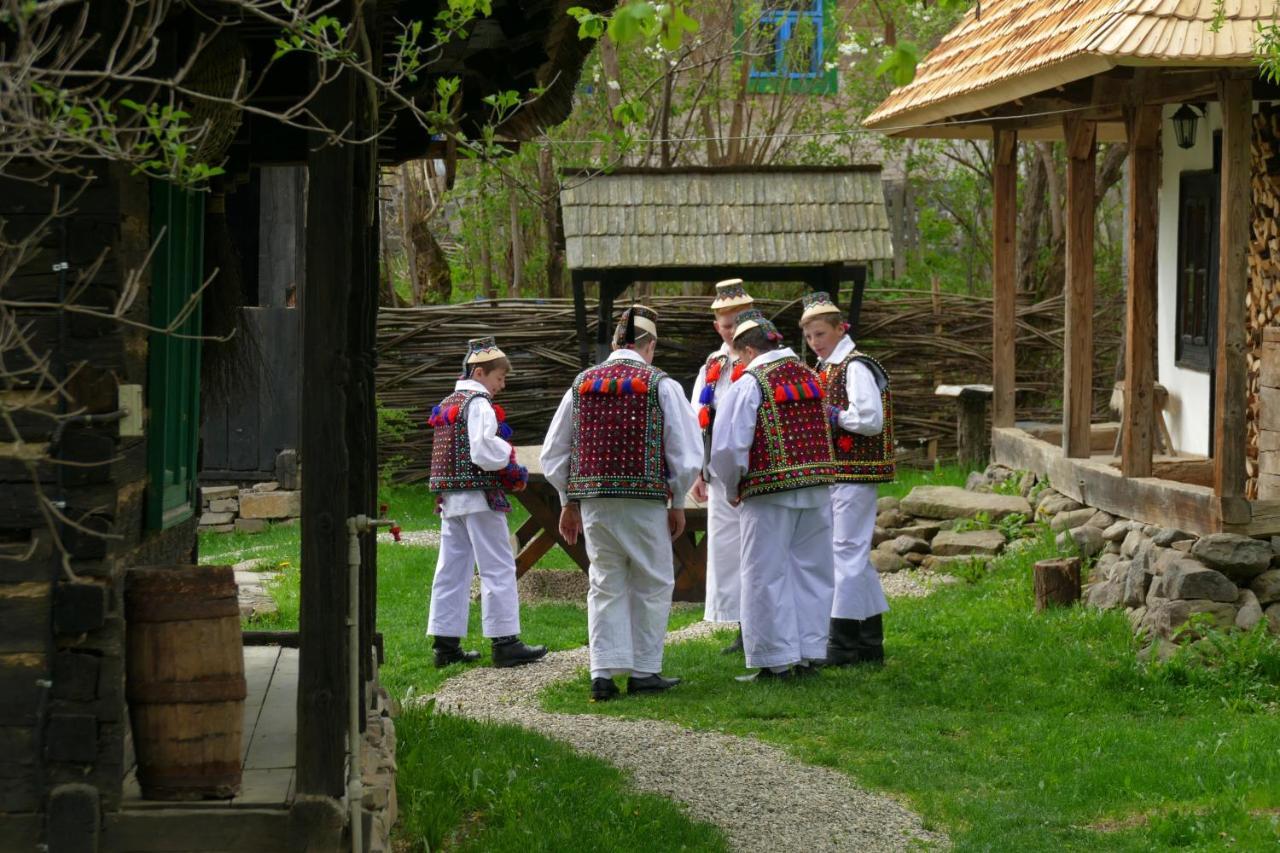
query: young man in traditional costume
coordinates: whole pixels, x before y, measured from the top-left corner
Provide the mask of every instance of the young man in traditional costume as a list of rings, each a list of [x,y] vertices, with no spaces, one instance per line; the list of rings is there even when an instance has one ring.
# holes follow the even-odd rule
[[[546,477],[559,493],[562,505],[559,530],[570,544],[584,534],[589,561],[588,623],[593,701],[605,701],[619,694],[614,676],[628,673],[627,693],[657,693],[671,688],[680,680],[661,676],[664,643],[674,586],[672,540],[683,532],[685,497],[703,462],[697,425],[678,383],[652,365],[658,335],[656,314],[644,306],[634,306],[625,313],[613,337],[614,350],[606,361],[581,373],[564,396],[548,430],[540,459]]]
[[[483,635],[491,639],[493,665],[507,667],[533,662],[547,654],[545,646],[528,646],[519,639],[519,606],[515,564],[506,515],[511,509],[503,490],[519,491],[527,482],[527,471],[517,464],[503,410],[492,401],[503,388],[511,365],[492,337],[470,340],[461,378],[455,383],[455,391],[434,408],[429,422],[434,426],[430,489],[438,494],[438,510],[442,516],[440,549],[431,595],[427,635],[432,636],[435,666],[478,660],[479,652],[462,649],[461,642],[467,630],[473,569],[480,575]]]
[[[709,355],[699,372],[690,400],[703,434],[704,458],[703,469],[693,487],[693,494],[698,500],[707,504],[707,569],[704,618],[713,623],[740,623],[741,579],[740,535],[738,509],[730,501],[722,483],[710,477],[707,468],[717,403],[745,370],[745,364],[735,357],[731,348],[736,318],[742,311],[752,307],[754,299],[746,292],[742,279],[730,279],[716,283],[716,297],[711,306],[714,316],[714,326],[723,344]],[[734,643],[722,651],[727,654],[742,652],[742,634],[740,628]]]
[[[829,489],[834,480],[834,457],[818,377],[785,345],[772,322],[753,309],[738,315],[732,348],[747,365],[746,374],[730,388],[719,405],[712,441],[711,473],[740,504],[743,602],[741,612],[746,664],[759,672],[738,678],[743,681],[791,678],[809,673],[825,656],[833,590],[832,522]]]
[[[819,356],[818,370],[823,382],[836,459],[836,483],[831,489],[834,534],[835,586],[827,660],[834,666],[884,661],[882,614],[889,609],[878,574],[869,561],[876,516],[877,483],[893,481],[895,473],[892,408],[888,374],[876,359],[858,350],[849,335],[842,314],[826,293],[816,292],[805,298],[801,325],[807,345]]]

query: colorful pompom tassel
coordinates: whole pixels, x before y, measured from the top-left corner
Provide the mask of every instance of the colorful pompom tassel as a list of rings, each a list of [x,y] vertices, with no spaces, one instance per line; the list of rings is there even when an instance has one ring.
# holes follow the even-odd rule
[[[699,410],[698,417],[698,421],[701,429],[705,430],[705,429],[709,428],[711,421],[711,410],[709,406],[704,406]]]
[[[735,382],[742,377],[746,370],[746,365],[740,361],[735,363],[732,369],[731,376],[731,381]]]
[[[514,433],[513,429],[505,422],[500,422],[498,426],[498,433],[499,437],[505,440],[510,440]]]
[[[715,385],[708,383],[702,390],[699,396],[699,403],[704,406],[708,406],[714,401],[715,391]]]

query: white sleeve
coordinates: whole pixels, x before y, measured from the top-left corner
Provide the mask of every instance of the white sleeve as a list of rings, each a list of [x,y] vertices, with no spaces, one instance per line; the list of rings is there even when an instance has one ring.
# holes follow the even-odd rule
[[[694,384],[690,398],[690,404],[695,417],[702,407],[699,400],[706,385],[706,364],[704,363],[700,369]]]
[[[701,432],[689,406],[685,402],[682,388],[673,378],[665,377],[658,383],[659,403],[663,413],[664,429],[664,450],[668,473],[668,484],[672,493],[672,508],[684,508],[687,494],[701,469],[703,461],[703,446]]]
[[[846,374],[846,390],[849,404],[841,413],[838,420],[839,426],[849,432],[870,436],[879,434],[883,428],[883,411],[881,393],[874,374],[870,368],[855,359],[850,364]]]
[[[498,423],[494,409],[488,400],[483,398],[474,398],[467,408],[467,423],[471,460],[477,466],[486,471],[494,471],[503,469],[509,464],[512,448],[508,442],[498,436]]]
[[[573,392],[570,388],[564,395],[548,429],[541,451],[540,460],[544,475],[549,483],[558,491],[562,505],[568,504],[567,489],[569,474],[569,465],[573,436]]]
[[[717,409],[716,423],[712,433],[712,442],[709,466],[713,477],[722,483],[728,495],[736,497],[740,480],[748,471],[750,450],[754,440],[757,413],[762,400],[758,381],[744,376],[742,380],[733,383]]]

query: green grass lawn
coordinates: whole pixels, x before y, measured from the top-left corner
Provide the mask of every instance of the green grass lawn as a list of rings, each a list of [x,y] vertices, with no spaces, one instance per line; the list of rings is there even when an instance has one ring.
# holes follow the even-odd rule
[[[752,736],[781,745],[803,761],[839,769],[868,787],[904,795],[932,827],[948,831],[959,850],[1038,850],[1277,849],[1280,837],[1280,649],[1260,636],[1236,641],[1225,666],[1207,671],[1176,663],[1150,669],[1136,661],[1136,642],[1122,613],[1074,609],[1039,615],[1033,612],[1030,564],[1055,552],[1051,539],[1043,536],[1030,552],[997,560],[992,571],[975,582],[943,588],[928,598],[896,601],[886,619],[887,665],[881,669],[825,670],[818,679],[785,685],[742,685],[732,679],[741,666],[717,653],[725,636],[671,647],[666,670],[687,680],[662,703],[589,705],[584,699],[587,677],[549,689],[543,701],[553,711],[656,717],[686,726]]]
[[[660,797],[635,793],[624,774],[605,762],[583,757],[562,745],[515,727],[488,725],[432,713],[405,700],[434,691],[443,680],[470,668],[459,664],[439,670],[432,665],[430,643],[425,634],[430,588],[437,557],[436,548],[379,544],[378,629],[383,633],[386,659],[380,674],[383,685],[406,706],[397,720],[398,797],[402,816],[394,834],[401,850],[504,851],[650,851],[659,836],[662,850],[725,851],[719,830],[688,819],[678,807]],[[201,562],[215,564],[257,560],[261,568],[282,572],[272,590],[280,612],[245,624],[247,628],[284,630],[298,627],[299,527],[277,524],[261,534],[203,534],[200,538]],[[585,608],[571,603],[541,603],[521,606],[522,635],[529,643],[542,643],[557,651],[587,644]],[[439,529],[433,501],[424,488],[399,487],[384,495],[390,514],[407,530]],[[472,604],[467,645],[483,652],[482,666],[489,663],[489,642],[482,637],[479,603]],[[673,630],[701,619],[701,605],[675,605],[670,623]],[[579,570],[568,556],[561,554],[551,567]],[[511,530],[527,516],[512,512]]]

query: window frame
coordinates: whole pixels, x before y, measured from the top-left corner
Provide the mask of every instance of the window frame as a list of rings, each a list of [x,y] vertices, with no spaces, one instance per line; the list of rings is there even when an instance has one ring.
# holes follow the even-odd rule
[[[835,29],[835,0],[805,0],[810,5],[807,10],[774,10],[762,8],[757,18],[749,23],[753,28],[779,21],[786,22],[785,32],[790,32],[802,17],[813,21],[816,28],[814,71],[808,72],[758,71],[749,66],[754,64],[751,57],[744,55],[744,60],[749,63],[747,86],[751,94],[772,94],[785,93],[833,95],[839,91],[839,68],[828,69],[823,68],[834,50],[827,43],[827,35]],[[780,34],[775,37],[775,60],[780,67],[789,36],[783,38]],[[747,23],[739,12],[736,23],[739,38],[745,40]]]
[[[1179,174],[1177,240],[1175,256],[1175,320],[1174,325],[1175,367],[1201,372],[1212,372],[1216,362],[1216,344],[1219,242],[1217,238],[1220,220],[1220,183],[1217,169],[1184,171]],[[1207,202],[1209,221],[1203,241],[1209,255],[1205,260],[1205,303],[1201,334],[1184,334],[1185,311],[1189,297],[1184,272],[1189,262],[1187,253],[1192,243],[1188,238],[1188,230],[1192,225],[1187,219],[1187,206],[1192,199]]]

